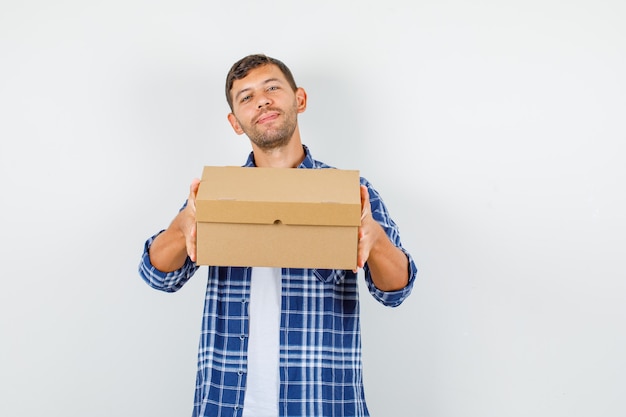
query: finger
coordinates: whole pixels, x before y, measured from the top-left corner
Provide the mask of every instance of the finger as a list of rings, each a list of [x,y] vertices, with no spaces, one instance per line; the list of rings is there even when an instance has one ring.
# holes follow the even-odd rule
[[[364,252],[363,254],[361,250],[357,258],[357,268],[363,268],[364,266]]]
[[[361,251],[362,245],[361,241],[363,237],[362,229],[360,226],[358,229],[357,242],[358,242],[357,246],[356,267],[356,268],[352,270],[355,273],[357,273],[359,268],[360,268],[361,258]]]
[[[366,260],[369,255],[369,246],[366,236],[365,230],[361,227],[359,227],[358,237],[359,241],[358,240],[357,257],[357,268],[363,268]]]
[[[362,209],[361,214],[361,220],[362,220],[366,217],[369,212],[370,208],[369,196],[369,192],[366,186],[362,185],[360,186],[361,206]]]
[[[369,257],[369,251],[365,244],[363,246],[359,248],[359,254],[357,262],[357,266],[362,269],[365,265],[365,260],[366,262],[368,255]]]
[[[187,240],[186,244],[187,248],[187,253],[190,259],[194,262],[196,261],[196,244],[197,228],[195,224],[192,224]]]

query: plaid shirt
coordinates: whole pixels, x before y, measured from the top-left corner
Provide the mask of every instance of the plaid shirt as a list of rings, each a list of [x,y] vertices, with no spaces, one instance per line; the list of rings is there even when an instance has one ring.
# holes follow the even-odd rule
[[[357,275],[348,270],[331,270],[283,268],[280,331],[280,387],[279,410],[280,416],[368,416],[363,389]],[[252,267],[214,267],[208,268],[208,278],[198,358],[198,366],[193,417],[236,417],[242,415],[245,392],[249,320],[248,308]],[[361,184],[368,186],[373,217],[381,224],[391,241],[405,253],[409,260],[409,283],[402,291],[384,292],[374,286],[368,266],[364,267],[365,282],[372,296],[384,305],[396,307],[410,294],[417,271],[411,256],[402,248],[397,227],[390,217],[379,195],[365,179],[361,178]],[[178,291],[192,276],[199,267],[188,259],[181,269],[168,273],[162,273],[151,265],[147,251],[156,235],[146,241],[139,272],[147,284],[156,289],[168,292]],[[317,169],[331,167],[313,159],[305,146],[306,157],[298,168]],[[245,166],[255,166],[252,153]]]

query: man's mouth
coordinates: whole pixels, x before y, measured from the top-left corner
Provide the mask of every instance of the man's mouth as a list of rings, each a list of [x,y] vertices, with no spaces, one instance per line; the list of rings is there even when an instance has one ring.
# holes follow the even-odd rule
[[[256,124],[262,124],[273,121],[274,120],[279,116],[279,112],[275,112],[271,111],[273,112],[268,112],[263,114],[256,120]]]

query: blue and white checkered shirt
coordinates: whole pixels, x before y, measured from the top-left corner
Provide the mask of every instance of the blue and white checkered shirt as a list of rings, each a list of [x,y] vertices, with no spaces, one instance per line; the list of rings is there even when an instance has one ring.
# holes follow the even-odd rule
[[[283,268],[280,331],[280,369],[279,414],[288,417],[313,416],[368,416],[363,389],[357,275],[348,270],[331,270]],[[242,415],[245,392],[249,320],[248,308],[252,267],[209,267],[208,278],[198,358],[198,366],[193,417],[237,417]],[[368,187],[373,217],[381,224],[391,241],[405,253],[409,260],[409,283],[404,289],[385,293],[374,286],[368,266],[364,267],[365,280],[370,293],[381,303],[388,306],[398,306],[411,293],[417,270],[412,258],[402,247],[397,227],[389,215],[379,195],[364,178],[360,183]],[[146,242],[139,270],[141,277],[153,288],[168,292],[178,291],[192,276],[199,267],[188,259],[182,268],[174,272],[164,273],[154,268],[149,259],[148,250],[156,235]],[[312,158],[308,148],[304,147],[307,156],[298,168],[315,169],[331,167]],[[251,153],[245,166],[256,166]]]

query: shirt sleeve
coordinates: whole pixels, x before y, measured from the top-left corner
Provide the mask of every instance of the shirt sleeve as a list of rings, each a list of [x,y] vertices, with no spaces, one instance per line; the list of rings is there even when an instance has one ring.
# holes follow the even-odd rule
[[[361,184],[367,186],[369,193],[372,215],[375,220],[382,226],[391,242],[397,247],[406,255],[408,260],[409,276],[408,284],[402,289],[395,291],[382,291],[375,286],[371,276],[371,272],[367,263],[364,267],[365,280],[369,291],[376,300],[386,306],[393,307],[399,306],[411,293],[417,274],[417,268],[412,257],[408,251],[402,246],[398,227],[391,218],[379,194],[366,179],[361,178]]]
[[[149,249],[154,240],[162,231],[149,238],[145,243],[142,258],[138,268],[141,278],[150,286],[155,289],[166,292],[176,292],[190,279],[199,267],[187,257],[184,265],[178,270],[166,273],[157,269],[151,263],[149,255]]]

